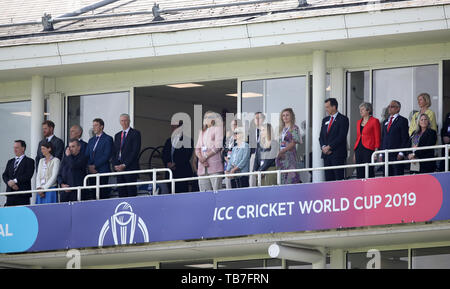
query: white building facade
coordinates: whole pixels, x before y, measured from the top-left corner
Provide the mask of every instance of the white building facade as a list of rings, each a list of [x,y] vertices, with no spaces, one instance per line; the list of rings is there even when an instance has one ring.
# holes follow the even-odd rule
[[[55,135],[67,141],[69,125],[80,123],[84,129],[83,138],[87,141],[92,118],[104,118],[106,132],[111,135],[120,129],[118,118],[121,113],[130,113],[133,126],[141,130],[143,137],[143,147],[163,145],[172,115],[182,110],[193,116],[193,105],[202,104],[204,109],[219,111],[224,108],[233,113],[262,111],[267,114],[280,112],[284,107],[293,107],[304,138],[304,144],[300,151],[303,166],[321,167],[319,136],[326,98],[333,97],[339,101],[339,110],[350,118],[348,141],[350,163],[356,132],[356,121],[360,118],[358,105],[364,101],[373,103],[375,116],[382,120],[383,110],[394,98],[402,103],[401,114],[408,118],[413,110],[418,110],[417,95],[427,91],[431,96],[439,130],[450,107],[450,1],[342,1],[325,5],[319,1],[309,1],[307,6],[298,6],[299,2],[286,0],[270,3],[193,10],[174,14],[161,14],[164,20],[152,22],[152,14],[112,16],[98,19],[78,19],[54,23],[54,31],[43,31],[40,24],[21,25],[25,18],[13,25],[5,19],[0,25],[0,105],[3,121],[0,158],[1,171],[12,156],[12,144],[15,139],[24,139],[28,144],[27,155],[34,158],[41,136],[41,123],[46,118],[56,123]],[[127,267],[186,268],[192,267],[217,268],[348,268],[365,267],[372,258],[366,253],[373,248],[381,254],[381,268],[449,267],[450,241],[450,225],[447,220],[439,221],[351,228],[250,235],[238,237],[183,241],[152,242],[143,245],[80,249],[82,266],[86,268],[123,268]],[[64,250],[17,254],[0,254],[0,266],[64,268],[69,260]],[[164,86],[180,83],[223,83],[231,96],[219,95],[206,99],[183,92],[176,96]],[[296,249],[309,250],[320,257],[307,259],[307,252],[297,258],[271,258],[268,249],[274,243]],[[135,7],[120,6],[121,0],[94,11],[115,7],[115,14],[142,11]],[[159,2],[161,11],[189,6],[181,1]],[[321,172],[314,172],[311,182],[321,182],[323,177]],[[57,13],[63,13],[67,8],[53,7]],[[3,182],[0,191],[6,191]],[[218,86],[209,91],[219,91]]]

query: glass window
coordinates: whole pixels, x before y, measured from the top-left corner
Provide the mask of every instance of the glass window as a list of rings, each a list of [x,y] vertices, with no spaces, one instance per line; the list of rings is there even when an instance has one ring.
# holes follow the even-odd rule
[[[289,269],[312,269],[312,264],[310,263],[296,261],[288,260],[286,262],[286,268]]]
[[[266,113],[266,119],[272,126],[275,138],[278,138],[279,130],[279,115],[282,110],[289,107],[293,109],[296,120],[296,125],[299,127],[303,143],[297,147],[297,151],[299,163],[298,166],[300,168],[305,167],[306,155],[306,135],[308,131],[308,108],[307,93],[306,89],[307,81],[305,76],[299,76],[297,77],[292,77],[247,81],[242,82],[241,100],[243,117],[247,128],[247,121],[251,120],[255,112],[260,111]],[[308,180],[302,179],[305,183]]]
[[[278,259],[274,258],[272,259],[262,259],[244,260],[230,261],[218,262],[217,264],[217,268],[220,269],[260,269],[264,268],[271,269],[281,269],[282,267],[281,259]]]
[[[265,80],[255,80],[253,81],[248,81],[242,82],[241,102],[242,106],[242,112],[251,113],[260,112],[264,111],[263,107],[264,103],[265,85]]]
[[[347,87],[346,91],[347,103],[347,116],[349,119],[350,153],[353,154],[353,145],[356,141],[357,133],[356,123],[361,118],[359,110],[359,105],[364,102],[370,102],[370,75],[369,71],[357,71],[355,72],[347,72]]]
[[[116,93],[112,93],[77,96],[72,96],[68,98],[68,119],[67,136],[69,136],[69,130],[72,125],[77,124],[81,125],[83,129],[83,134],[82,138],[87,142],[92,135],[92,121],[96,118],[101,118],[105,123],[104,131],[108,134],[113,137],[121,128],[119,121],[120,114],[125,113],[129,113],[129,92],[120,92]]]
[[[412,249],[412,269],[450,269],[450,247],[435,247],[433,248],[428,248]]]
[[[408,269],[408,250],[379,251],[380,255],[380,260],[379,268],[384,269]],[[376,261],[375,256],[371,254],[368,256],[367,252],[363,252],[359,253],[347,253],[347,269],[365,269],[372,265]]]
[[[437,120],[441,118],[438,107],[439,93],[439,72],[438,65],[426,65],[424,66],[409,67],[373,70],[373,92],[374,116],[380,119],[380,121],[387,119],[385,113],[385,109],[391,100],[399,100],[402,106],[400,114],[409,120],[415,110],[418,111],[417,97],[420,93],[424,92],[428,93],[431,97],[432,104],[431,109],[435,112]]]
[[[160,269],[213,269],[214,265],[213,264],[213,260],[195,260],[197,261],[192,261],[174,262],[160,263]]]
[[[30,151],[31,144],[30,143],[31,117],[31,101],[22,101],[20,102],[16,102],[0,103],[0,118],[3,124],[7,124],[0,127],[0,132],[1,136],[0,145],[2,149],[0,152],[0,173],[4,172],[8,160],[14,157],[13,147],[14,141],[19,139],[24,140],[27,146],[25,153],[29,158],[32,154]],[[6,184],[2,181],[0,185],[0,192],[6,192]],[[6,197],[2,196],[0,198],[0,207],[6,202]]]

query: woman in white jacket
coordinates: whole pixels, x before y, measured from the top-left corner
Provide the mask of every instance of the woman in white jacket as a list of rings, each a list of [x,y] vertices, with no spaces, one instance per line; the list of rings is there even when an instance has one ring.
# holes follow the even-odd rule
[[[58,158],[53,156],[53,146],[49,141],[41,145],[41,151],[44,157],[39,161],[37,173],[36,178],[36,189],[45,189],[56,188],[57,184],[57,177],[60,165],[60,161]],[[51,191],[49,192],[41,192],[36,195],[36,204],[51,203],[58,203],[58,195],[56,191]]]

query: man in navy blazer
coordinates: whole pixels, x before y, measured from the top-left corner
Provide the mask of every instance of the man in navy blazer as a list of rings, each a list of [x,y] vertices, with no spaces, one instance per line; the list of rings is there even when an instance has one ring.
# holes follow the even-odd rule
[[[85,155],[87,144],[83,139],[82,141],[83,130],[81,126],[76,124],[72,126],[71,125],[69,132],[69,140],[77,139],[79,142],[81,148],[80,149],[80,153],[83,155]],[[69,146],[69,144],[68,143],[64,151],[67,151],[67,149]],[[64,155],[65,155],[64,153],[63,157],[64,159]]]
[[[408,132],[409,128],[407,119],[399,114],[401,108],[401,104],[399,101],[393,100],[388,107],[389,114],[389,118],[382,125],[382,138],[381,143],[380,150],[391,149],[405,148],[409,147],[409,134]],[[394,165],[389,165],[389,176],[395,176],[404,174],[404,164],[398,164]],[[399,161],[404,159],[404,152],[396,152],[394,153],[389,153],[389,161]],[[380,154],[379,157],[379,161],[382,161],[384,155]]]
[[[31,180],[34,174],[35,164],[34,160],[25,155],[26,143],[22,140],[16,140],[14,143],[14,150],[15,158],[10,159],[7,164],[5,170],[2,175],[2,178],[6,185],[6,192],[25,191],[31,190]],[[5,206],[29,205],[30,203],[31,194],[17,194],[13,195],[8,195]]]
[[[141,147],[141,135],[139,131],[130,127],[130,118],[128,114],[120,114],[120,123],[123,129],[117,133],[114,138],[113,154],[112,163],[113,167],[116,172],[139,170],[139,155]],[[137,188],[134,184],[133,186],[122,186],[118,187],[119,197],[130,197],[137,196]],[[128,174],[126,175],[121,175],[117,176],[117,183],[125,183],[136,182],[139,174]]]
[[[54,135],[55,122],[48,120],[42,123],[42,130],[44,138],[39,142],[38,146],[35,160],[36,166],[36,172],[37,170],[40,159],[44,157],[41,151],[41,147],[44,143],[48,142],[52,143],[54,149],[52,152],[53,156],[58,158],[62,161],[64,150],[64,142],[59,138]]]
[[[334,98],[325,99],[325,108],[329,116],[325,117],[322,121],[321,130],[319,140],[322,151],[322,157],[324,160],[324,167],[343,165],[346,163],[347,155],[347,137],[349,126],[349,119],[344,115],[338,112],[338,101]],[[326,181],[343,180],[345,169],[335,169],[333,170],[325,170],[325,177]]]
[[[69,145],[65,152],[63,159],[61,162],[59,171],[57,181],[61,188],[68,187],[73,187],[82,186],[84,179],[86,175],[87,163],[87,159],[86,155],[81,152],[82,147],[81,142],[76,138],[69,140]],[[60,191],[60,202],[77,201],[77,190],[69,190],[67,191]],[[82,190],[81,197],[82,201],[86,199],[86,192]]]
[[[101,118],[97,118],[93,120],[93,130],[94,136],[88,140],[88,144],[86,150],[86,155],[88,158],[88,174],[104,173],[111,172],[110,164],[110,160],[112,155],[113,145],[113,140],[111,136],[107,135],[104,131],[104,122]],[[100,191],[100,198],[102,199],[109,198],[111,189],[109,188],[102,188]],[[100,178],[100,185],[108,184],[109,180],[109,176],[104,176]],[[95,185],[95,178],[89,178],[89,185]],[[90,198],[95,199],[95,190],[92,190]]]

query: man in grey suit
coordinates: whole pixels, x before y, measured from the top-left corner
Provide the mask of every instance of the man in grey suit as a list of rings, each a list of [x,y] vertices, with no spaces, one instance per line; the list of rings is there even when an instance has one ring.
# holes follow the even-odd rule
[[[40,141],[38,147],[36,156],[35,161],[36,164],[38,164],[40,159],[43,158],[42,152],[41,151],[41,147],[43,143],[48,142],[52,143],[54,149],[53,152],[53,156],[59,158],[61,161],[63,156],[64,150],[64,142],[53,134],[55,126],[54,122],[47,120],[42,123],[42,129],[44,138]],[[37,171],[37,167],[36,165],[36,169]]]

